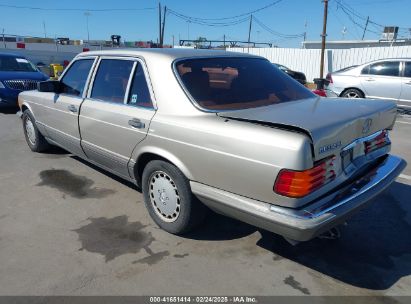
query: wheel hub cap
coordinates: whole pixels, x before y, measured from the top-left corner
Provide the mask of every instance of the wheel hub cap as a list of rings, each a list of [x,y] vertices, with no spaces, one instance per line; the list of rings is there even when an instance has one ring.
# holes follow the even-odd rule
[[[169,175],[161,171],[157,171],[152,174],[150,178],[149,188],[150,192],[150,201],[153,206],[155,211],[160,218],[164,221],[169,222],[174,222],[178,218],[180,211],[180,198],[178,190],[174,182]]]
[[[26,121],[25,125],[26,131],[27,136],[29,140],[32,145],[35,145],[36,141],[35,131],[34,126],[30,118],[27,118]]]
[[[349,93],[346,95],[348,98],[359,98],[358,94],[357,94],[353,92]]]

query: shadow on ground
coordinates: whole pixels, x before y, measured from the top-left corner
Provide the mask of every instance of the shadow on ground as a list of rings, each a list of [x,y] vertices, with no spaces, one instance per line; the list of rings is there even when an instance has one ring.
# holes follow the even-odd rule
[[[17,108],[5,106],[0,106],[0,113],[3,114],[15,114],[17,113],[19,109]]]
[[[334,240],[315,239],[311,241],[292,246],[281,237],[270,232],[259,230],[262,236],[257,245],[273,253],[310,268],[323,274],[348,284],[362,288],[378,290],[383,290],[390,287],[403,277],[411,274],[411,203],[411,186],[399,183],[394,183],[391,188],[375,199],[374,203],[356,215],[350,220],[348,225],[341,228],[342,235],[340,239]],[[186,237],[201,240],[228,240],[243,237],[253,233],[258,229],[251,226],[222,216],[214,215],[207,222],[205,227]]]
[[[286,242],[282,237],[266,231],[260,230],[261,238],[256,245],[274,254],[303,265],[323,274],[343,282],[357,287],[378,290],[388,289],[400,279],[411,274],[411,186],[395,182],[390,188],[376,198],[372,204],[351,218],[348,225],[341,228],[342,236],[337,240],[316,239],[293,246]],[[220,241],[242,238],[255,232],[259,229],[247,224],[212,213],[202,228],[184,236],[188,238],[197,240]],[[136,186],[72,155],[76,159],[121,183],[140,191]]]

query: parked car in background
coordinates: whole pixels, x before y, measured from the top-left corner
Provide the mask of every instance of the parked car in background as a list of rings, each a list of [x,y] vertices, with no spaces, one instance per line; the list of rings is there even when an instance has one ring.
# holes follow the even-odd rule
[[[394,101],[401,107],[411,107],[411,59],[407,58],[400,58],[398,59],[387,59],[379,60],[357,66],[350,67],[328,74],[326,78],[331,82],[326,88],[328,97],[332,97],[336,96],[350,98],[369,98],[386,99]]]
[[[307,82],[305,73],[294,71],[285,66],[280,64],[274,63],[274,65],[291,77],[298,81],[299,82],[305,86]]]
[[[24,92],[19,95],[23,112],[23,128],[27,143],[32,151],[43,152],[51,145],[57,145],[104,169],[141,186],[149,214],[159,226],[170,233],[181,234],[200,224],[204,218],[208,207],[218,212],[282,235],[290,240],[306,241],[343,222],[394,181],[406,165],[402,159],[389,154],[391,145],[388,131],[393,127],[396,116],[396,106],[393,102],[378,100],[371,101],[335,100],[320,98],[291,79],[265,59],[247,54],[234,54],[222,51],[178,49],[117,50],[88,52],[78,55],[63,73],[59,80],[39,83],[39,91]]]
[[[0,54],[0,106],[17,107],[17,102],[18,94],[23,91],[37,89],[37,83],[48,79],[48,77],[39,71],[37,67],[25,58],[19,55],[7,54]]]

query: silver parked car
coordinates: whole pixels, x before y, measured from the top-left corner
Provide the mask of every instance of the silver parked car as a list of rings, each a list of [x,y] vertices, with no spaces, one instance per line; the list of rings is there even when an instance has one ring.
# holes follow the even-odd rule
[[[392,100],[402,107],[411,107],[411,59],[402,58],[404,59],[387,59],[375,61],[361,65],[350,67],[328,74],[327,78],[331,83],[326,87],[329,97],[333,97],[337,96],[349,98],[375,98]]]
[[[361,101],[321,99],[261,57],[222,51],[159,49],[155,50],[119,50],[82,53],[76,57],[58,80],[39,83],[39,91],[23,92],[19,97],[23,112],[23,129],[29,147],[36,152],[45,151],[50,145],[57,145],[104,169],[141,186],[149,214],[160,227],[171,233],[181,234],[201,223],[209,207],[213,210],[282,235],[291,240],[308,240],[340,224],[394,181],[406,165],[402,159],[388,154],[390,150],[389,130],[393,127],[396,117],[396,104],[380,100]]]

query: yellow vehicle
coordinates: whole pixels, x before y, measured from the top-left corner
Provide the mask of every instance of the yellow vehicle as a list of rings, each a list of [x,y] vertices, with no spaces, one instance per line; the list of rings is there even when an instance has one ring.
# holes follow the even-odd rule
[[[57,80],[58,78],[61,74],[64,68],[61,64],[50,64],[50,78],[53,79]]]

